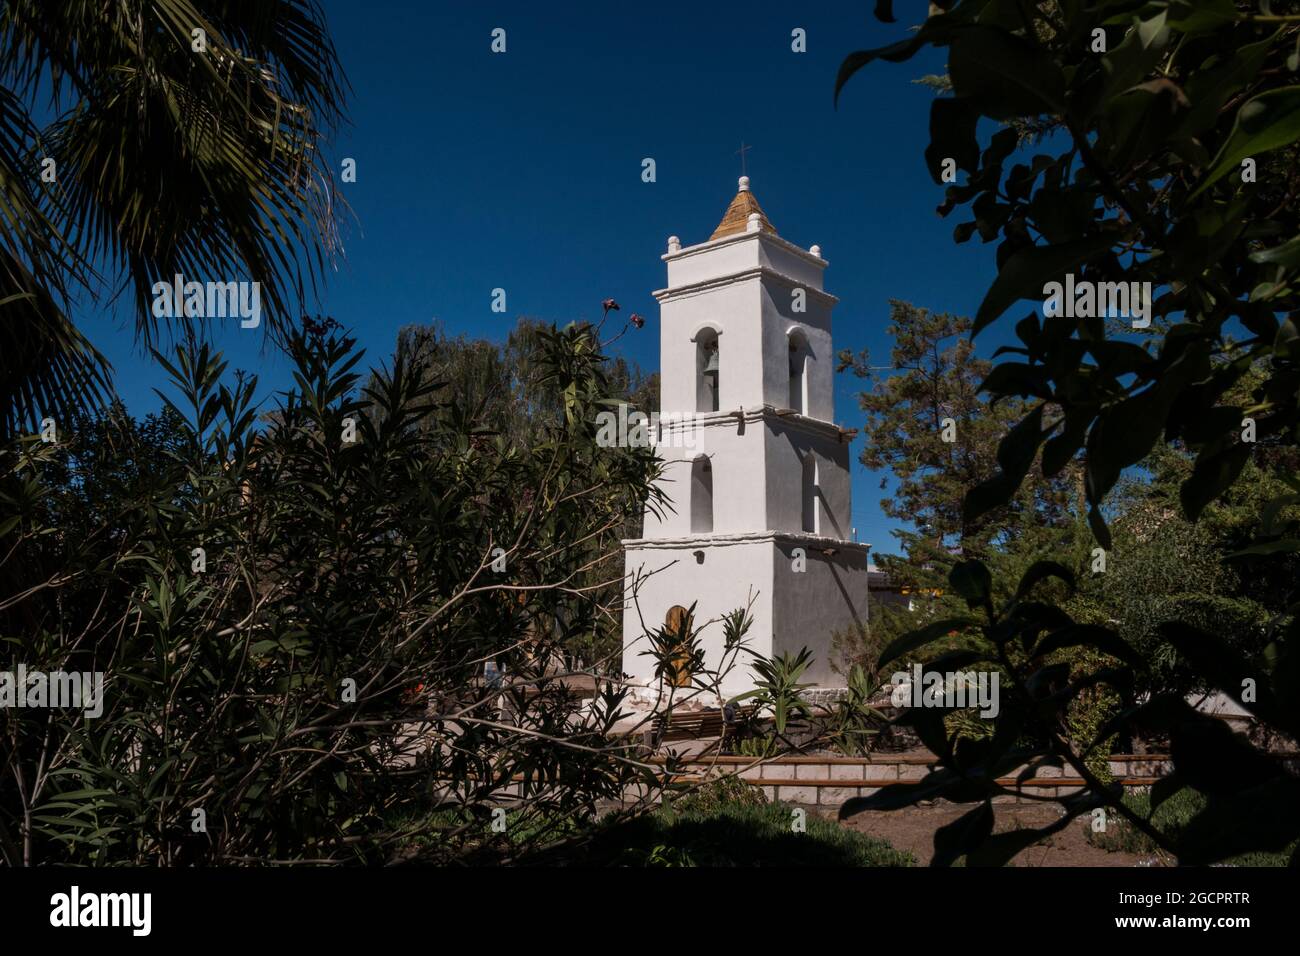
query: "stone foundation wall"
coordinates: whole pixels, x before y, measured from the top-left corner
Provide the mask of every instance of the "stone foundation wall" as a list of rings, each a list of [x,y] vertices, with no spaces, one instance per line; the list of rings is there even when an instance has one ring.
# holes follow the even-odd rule
[[[888,786],[922,780],[930,771],[934,758],[923,755],[878,755],[862,758],[818,756],[782,756],[761,763],[754,758],[729,756],[686,760],[678,783],[697,783],[711,776],[733,774],[753,786],[760,787],[769,800],[814,807],[837,808],[850,798],[869,796]],[[1071,768],[1039,767],[1034,775],[1019,782],[1020,768],[999,780],[1000,785],[1019,792],[996,797],[995,802],[1034,802],[1034,797],[1062,797],[1082,790],[1082,781]],[[1167,755],[1149,754],[1145,755],[1112,755],[1108,765],[1113,776],[1126,789],[1145,789],[1172,771],[1172,761]],[[520,799],[522,783],[513,782],[496,791],[502,800]],[[1300,772],[1300,754],[1278,755],[1283,765],[1294,772]],[[623,795],[626,803],[645,797],[644,788],[631,788]]]

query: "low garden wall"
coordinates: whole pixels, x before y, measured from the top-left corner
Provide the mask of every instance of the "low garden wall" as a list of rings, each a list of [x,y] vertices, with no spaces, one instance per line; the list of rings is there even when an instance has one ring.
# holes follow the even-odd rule
[[[888,786],[918,781],[928,774],[935,761],[929,754],[880,754],[858,758],[819,756],[779,756],[758,764],[753,757],[725,756],[698,758],[684,762],[682,781],[699,779],[709,774],[734,773],[753,786],[761,787],[769,799],[810,806],[838,806],[850,798],[871,795]],[[1020,769],[998,780],[1001,785],[1019,793],[994,799],[1009,802],[1029,802],[1035,798],[1065,796],[1083,789],[1083,780],[1069,768],[1048,767],[1038,767],[1033,775],[1018,781]],[[1170,757],[1160,754],[1120,754],[1109,757],[1109,768],[1114,780],[1126,788],[1149,787],[1172,770]],[[1300,770],[1300,753],[1278,754],[1290,769]]]
[[[782,755],[765,760],[743,756],[717,756],[685,758],[672,780],[680,784],[696,783],[712,776],[731,774],[762,790],[769,800],[816,807],[838,807],[851,798],[873,795],[882,788],[922,780],[936,763],[930,754],[876,754],[865,757],[838,757],[826,755]],[[1000,785],[1016,792],[994,798],[996,802],[1031,802],[1037,799],[1067,796],[1083,789],[1083,780],[1068,767],[1038,767],[1033,775],[1019,780],[1022,767],[998,780]],[[1109,770],[1114,780],[1127,789],[1150,787],[1173,769],[1170,756],[1162,754],[1118,754],[1109,756]],[[495,791],[506,801],[522,796],[523,783],[518,778]],[[1275,755],[1291,770],[1300,773],[1300,753],[1290,752]],[[628,803],[643,797],[635,790],[624,794]],[[664,765],[665,757],[658,755],[648,758],[648,763]]]

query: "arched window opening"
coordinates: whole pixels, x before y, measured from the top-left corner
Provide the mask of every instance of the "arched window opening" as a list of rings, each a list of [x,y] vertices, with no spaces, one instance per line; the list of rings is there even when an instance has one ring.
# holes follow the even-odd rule
[[[802,479],[802,531],[815,534],[819,532],[818,499],[818,472],[816,458],[810,453],[803,458]]]
[[[808,414],[806,386],[806,371],[808,354],[807,341],[800,332],[794,332],[789,337],[789,390],[788,403],[790,408],[801,414]]]
[[[691,533],[711,533],[713,529],[713,480],[711,464],[707,457],[701,457],[694,460],[692,465],[691,486]]]
[[[717,333],[709,328],[699,333],[696,338],[697,350],[697,412],[718,411],[720,407],[719,400],[720,351]]]

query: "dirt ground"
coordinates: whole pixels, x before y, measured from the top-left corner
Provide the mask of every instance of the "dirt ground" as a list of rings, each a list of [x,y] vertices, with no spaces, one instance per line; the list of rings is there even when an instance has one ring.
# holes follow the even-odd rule
[[[910,851],[921,865],[928,865],[933,854],[933,835],[935,830],[961,817],[971,807],[940,802],[933,805],[913,807],[894,811],[869,811],[858,814],[842,823],[845,827],[889,842],[894,848]],[[1020,867],[1108,867],[1159,866],[1164,865],[1156,856],[1109,851],[1092,846],[1086,839],[1088,821],[1080,817],[1064,829],[1020,853],[1009,865]],[[1059,808],[1050,805],[1007,804],[995,806],[995,833],[1019,828],[1041,828],[1061,818]]]

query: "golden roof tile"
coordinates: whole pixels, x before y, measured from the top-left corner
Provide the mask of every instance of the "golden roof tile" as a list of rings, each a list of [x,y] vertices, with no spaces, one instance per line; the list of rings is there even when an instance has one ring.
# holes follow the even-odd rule
[[[710,237],[711,240],[746,232],[749,216],[756,213],[759,217],[759,226],[761,231],[776,235],[776,231],[766,216],[750,189],[748,177],[741,177],[738,192],[731,202],[719,224]]]

